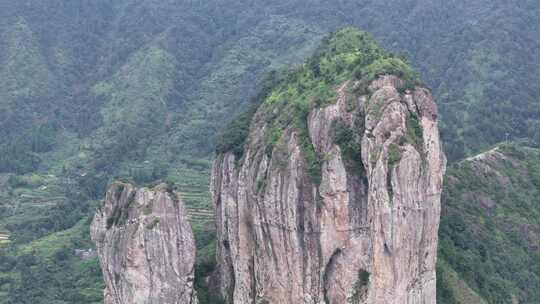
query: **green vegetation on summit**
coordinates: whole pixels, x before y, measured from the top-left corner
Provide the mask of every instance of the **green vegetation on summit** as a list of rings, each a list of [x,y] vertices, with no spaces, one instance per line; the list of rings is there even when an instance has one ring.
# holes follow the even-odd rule
[[[266,136],[269,152],[279,139],[284,129],[292,123],[298,128],[303,137],[305,152],[308,158],[313,158],[310,162],[316,162],[313,149],[307,138],[307,116],[311,109],[335,102],[337,98],[335,90],[347,80],[359,80],[360,84],[353,88],[346,88],[361,94],[365,93],[369,84],[379,76],[384,75],[396,75],[406,82],[405,87],[412,88],[421,84],[417,73],[402,59],[384,51],[369,34],[354,28],[345,28],[323,38],[320,46],[315,50],[313,55],[303,64],[295,68],[279,73],[271,73],[263,88],[252,103],[252,108],[240,115],[227,126],[218,142],[216,153],[233,151],[239,159],[243,153],[243,146],[248,135],[249,125],[258,105],[261,119],[272,123]],[[348,138],[346,134],[339,132],[338,139],[343,145]]]

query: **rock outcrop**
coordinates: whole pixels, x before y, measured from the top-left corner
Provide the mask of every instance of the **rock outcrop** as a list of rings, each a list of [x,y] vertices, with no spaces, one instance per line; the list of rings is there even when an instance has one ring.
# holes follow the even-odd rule
[[[427,304],[436,302],[436,263],[441,190],[446,161],[442,151],[437,124],[437,108],[429,91],[421,87],[410,88],[397,76],[381,76],[367,84],[357,80],[349,80],[338,86],[334,104],[313,107],[308,113],[306,130],[277,116],[275,106],[264,102],[253,118],[242,156],[229,151],[218,155],[213,167],[211,188],[216,209],[218,244],[217,252],[221,292],[228,302],[236,304],[255,303],[286,304],[294,303],[317,304],[369,303],[384,304]],[[272,123],[277,120],[286,122],[282,133],[273,132]],[[267,144],[270,133],[277,133],[279,139],[271,145]]]
[[[194,287],[194,269],[196,249],[192,230],[187,218],[185,207],[179,197],[164,184],[159,185],[152,189],[144,188],[137,188],[130,184],[115,181],[107,192],[105,201],[95,216],[91,228],[91,235],[96,244],[105,281],[105,304],[194,304],[198,303]]]

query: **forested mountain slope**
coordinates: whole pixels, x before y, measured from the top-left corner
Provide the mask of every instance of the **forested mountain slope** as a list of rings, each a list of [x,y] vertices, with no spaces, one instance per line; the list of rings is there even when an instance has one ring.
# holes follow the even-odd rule
[[[91,303],[100,299],[101,282],[95,259],[87,261],[73,256],[73,250],[90,247],[88,236],[88,216],[104,193],[105,186],[113,177],[124,177],[139,183],[167,180],[177,185],[196,221],[195,234],[208,235],[209,204],[208,185],[209,162],[217,135],[235,114],[244,110],[261,83],[265,72],[298,63],[310,53],[323,35],[346,25],[355,25],[371,32],[388,49],[407,56],[437,97],[448,158],[455,160],[483,149],[506,138],[525,138],[534,144],[539,142],[540,50],[540,5],[532,0],[510,3],[502,0],[450,1],[320,1],[255,1],[251,0],[183,1],[168,0],[22,1],[0,0],[0,234],[10,236],[11,244],[2,248],[4,256],[16,256],[0,268],[0,302],[33,303],[39,298],[48,303]],[[209,239],[199,239],[199,247],[212,248]]]
[[[446,177],[440,228],[438,288],[439,303],[540,303],[540,220],[540,150],[523,147],[513,144],[502,144],[488,151],[455,164],[449,168]],[[478,301],[478,294],[485,302]],[[460,279],[455,278],[454,271],[458,274]]]

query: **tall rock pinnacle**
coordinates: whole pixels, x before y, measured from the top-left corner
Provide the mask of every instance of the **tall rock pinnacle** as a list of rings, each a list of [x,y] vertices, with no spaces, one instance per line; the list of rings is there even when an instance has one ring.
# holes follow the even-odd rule
[[[228,302],[236,304],[253,303],[286,304],[294,303],[331,304],[358,303],[391,304],[427,304],[436,302],[436,262],[441,189],[446,162],[441,146],[437,124],[437,108],[429,91],[417,82],[409,67],[399,59],[385,54],[365,33],[346,28],[326,40],[321,48],[308,63],[288,75],[270,90],[251,120],[248,133],[240,153],[230,145],[221,150],[213,166],[211,189],[215,206],[218,232],[218,260],[221,291]]]
[[[163,183],[152,189],[144,188],[136,188],[130,184],[115,181],[107,192],[104,204],[95,216],[91,228],[92,239],[96,242],[105,282],[105,304],[194,304],[198,303],[194,288],[194,269],[196,249],[193,235],[183,203],[176,194],[168,189]]]

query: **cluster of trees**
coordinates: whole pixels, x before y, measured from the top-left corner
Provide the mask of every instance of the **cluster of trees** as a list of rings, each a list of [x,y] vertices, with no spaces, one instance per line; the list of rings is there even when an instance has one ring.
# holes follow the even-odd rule
[[[97,96],[93,86],[100,81],[110,81],[119,68],[132,74],[113,85],[110,93],[124,96],[128,103],[135,104],[139,96],[149,99],[157,98],[165,102],[168,116],[148,117],[146,121],[124,121],[107,126],[107,132],[96,139],[99,143],[112,138],[110,146],[99,147],[105,163],[145,155],[138,142],[151,138],[161,138],[169,131],[162,129],[162,123],[169,119],[173,129],[165,138],[171,153],[209,154],[215,145],[215,134],[237,109],[245,107],[247,98],[253,91],[253,80],[271,64],[282,59],[277,58],[292,46],[303,48],[325,33],[344,25],[355,25],[371,31],[391,50],[407,54],[414,66],[418,67],[426,83],[432,86],[440,102],[447,150],[453,160],[507,138],[526,137],[537,142],[540,135],[537,129],[540,114],[536,110],[538,86],[534,84],[540,76],[534,68],[527,68],[535,57],[534,36],[534,24],[522,23],[538,9],[531,3],[525,2],[516,7],[501,0],[471,7],[464,4],[420,1],[411,7],[394,3],[359,6],[352,1],[341,1],[333,5],[314,0],[307,6],[302,1],[275,1],[263,4],[245,0],[230,0],[220,5],[202,2],[168,3],[137,3],[126,0],[113,4],[106,1],[72,4],[56,1],[45,5],[39,1],[5,4],[0,31],[6,39],[0,46],[7,55],[1,57],[3,77],[0,86],[3,108],[14,117],[3,120],[2,130],[9,130],[15,137],[2,136],[0,171],[25,172],[34,170],[40,162],[36,153],[53,149],[57,132],[68,128],[85,137],[103,125],[101,106],[112,103],[117,105],[109,110],[122,111],[126,107],[109,96]],[[160,72],[156,83],[171,83],[171,88],[148,95],[140,92],[153,91],[136,84],[141,80],[149,84],[153,79],[134,76],[140,73],[151,75],[153,70]],[[135,109],[135,114],[142,117],[153,113],[159,102]],[[168,54],[160,61],[153,60],[157,49]],[[526,45],[532,52],[522,53],[512,45]],[[400,63],[387,61],[378,65],[386,69]],[[174,67],[173,71],[161,71],[160,65]],[[525,81],[532,83],[526,90],[518,86]],[[196,134],[206,134],[212,140],[201,140]],[[477,17],[487,12],[485,7],[491,8],[485,19]],[[378,18],[392,11],[393,18]],[[491,25],[501,21],[503,29]],[[21,130],[14,122],[27,126]],[[45,17],[55,11],[55,18]],[[15,45],[20,49],[11,55]],[[479,39],[480,31],[486,39]],[[419,18],[423,22],[410,22]],[[475,23],[475,28],[465,25]]]
[[[525,303],[534,303],[540,301],[540,293],[536,287],[540,282],[540,254],[537,248],[538,240],[536,236],[540,228],[539,215],[540,151],[512,146],[504,146],[499,149],[507,158],[497,158],[493,161],[474,160],[456,164],[449,168],[446,180],[448,181],[443,194],[443,210],[440,227],[439,258],[452,267],[468,285],[489,303],[511,303],[513,298]],[[449,304],[455,303],[450,295],[461,290],[448,291],[446,282],[442,281],[438,283],[445,292],[438,294],[440,303]],[[478,170],[478,166],[490,166],[490,171]]]
[[[3,299],[3,303],[11,304],[38,303],[96,303],[102,301],[102,292],[104,287],[101,275],[101,271],[97,258],[90,259],[85,261],[74,255],[75,248],[89,248],[90,240],[83,235],[87,232],[83,229],[79,229],[70,241],[61,246],[57,244],[49,244],[54,249],[49,252],[32,251],[23,253],[19,253],[13,250],[0,249],[1,264],[0,269],[5,274],[0,281],[0,290],[7,293],[7,297]]]

